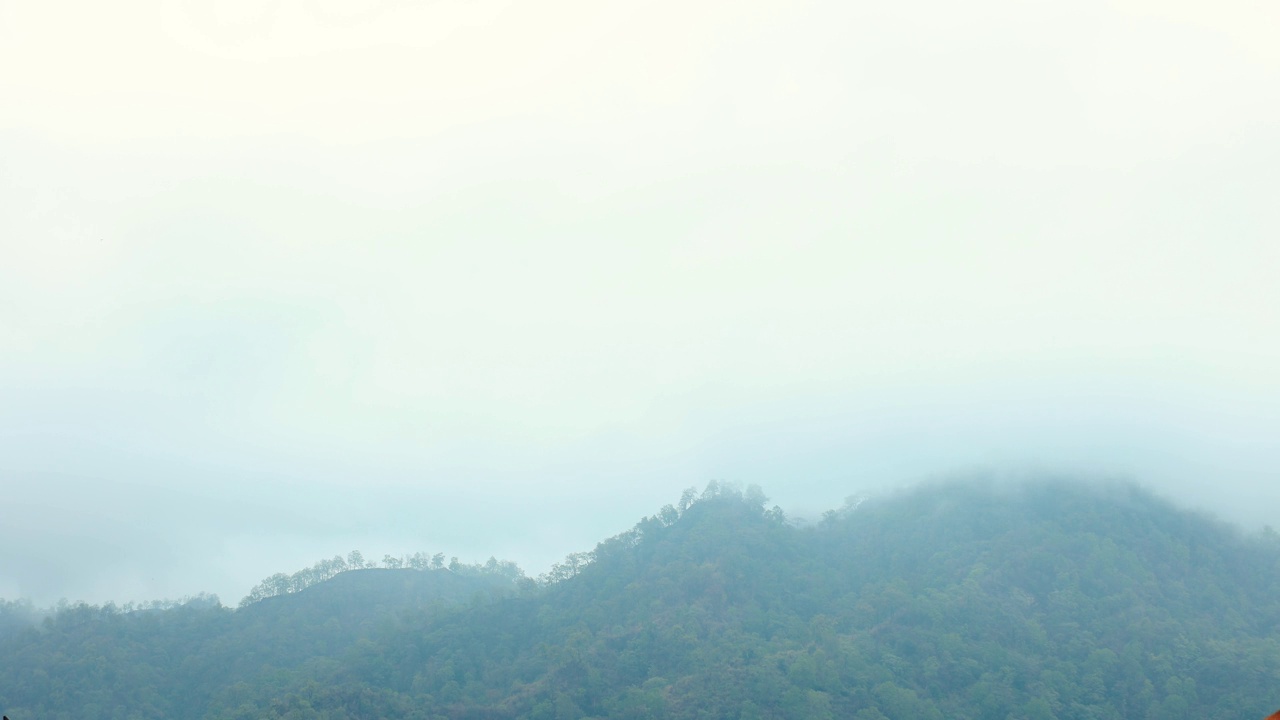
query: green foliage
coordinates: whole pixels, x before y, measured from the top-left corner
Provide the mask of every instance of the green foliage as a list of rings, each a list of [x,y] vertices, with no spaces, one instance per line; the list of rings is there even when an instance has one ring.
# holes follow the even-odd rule
[[[299,592],[349,571],[378,568],[378,563],[371,561],[366,561],[360,551],[353,549],[345,559],[340,556],[321,560],[309,567],[291,574],[277,573],[265,579],[253,588],[239,605],[244,607],[268,598]],[[485,564],[461,564],[455,557],[449,568],[454,574],[475,576],[480,575],[494,576],[515,584],[521,584],[527,580],[518,566],[509,561],[499,561],[491,557]],[[419,552],[411,556],[397,557],[385,555],[381,566],[388,569],[438,570],[442,568],[443,553],[432,556]]]
[[[1128,487],[1092,488],[1055,482],[1006,487],[971,483],[933,486],[879,499],[857,498],[812,526],[794,526],[754,488],[742,493],[721,483],[693,492],[589,552],[573,554],[534,584],[507,563],[444,567],[443,556],[383,560],[384,568],[342,572],[316,584],[230,610],[209,599],[147,610],[66,606],[41,621],[29,606],[0,604],[0,709],[13,718],[533,718],[940,719],[944,717],[1049,720],[1261,717],[1280,704],[1280,548],[1272,534],[1253,539]]]

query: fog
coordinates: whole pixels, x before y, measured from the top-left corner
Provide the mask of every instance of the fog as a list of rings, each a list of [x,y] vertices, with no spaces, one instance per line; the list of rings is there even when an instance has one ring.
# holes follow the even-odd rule
[[[713,479],[757,485],[793,515],[816,514],[855,493],[956,474],[1050,474],[1129,479],[1255,529],[1280,505],[1280,242],[1280,51],[1276,3],[753,2],[657,3],[157,0],[153,2],[0,4],[0,597],[128,601],[214,591],[233,604],[262,577],[356,548],[372,558],[415,551],[513,559],[535,574]]]

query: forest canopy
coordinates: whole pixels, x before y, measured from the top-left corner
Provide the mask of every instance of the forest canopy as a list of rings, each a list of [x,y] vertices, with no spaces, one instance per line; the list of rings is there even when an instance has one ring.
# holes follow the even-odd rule
[[[511,563],[464,564],[425,553],[373,563],[354,553],[264,580],[234,611],[208,596],[152,607],[69,605],[45,612],[18,601],[0,604],[0,709],[11,718],[592,718],[858,718],[862,720],[957,717],[1042,720],[1195,717],[1214,719],[1262,717],[1280,704],[1280,545],[1274,532],[1252,536],[1128,486],[1041,482],[1012,485],[971,482],[928,485],[881,497],[855,499],[813,523],[793,523],[758,490],[711,484],[532,580]]]

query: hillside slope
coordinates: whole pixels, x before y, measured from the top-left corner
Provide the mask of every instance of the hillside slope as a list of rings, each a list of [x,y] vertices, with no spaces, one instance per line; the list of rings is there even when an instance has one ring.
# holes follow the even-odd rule
[[[266,602],[237,611],[181,608],[146,619],[113,618],[88,608],[62,614],[42,631],[5,642],[0,660],[0,703],[10,717],[371,718],[859,718],[863,720],[931,718],[1260,718],[1280,704],[1280,545],[1271,534],[1255,539],[1131,488],[1042,483],[1014,487],[969,483],[923,487],[830,513],[820,524],[799,528],[763,506],[763,497],[714,487],[682,511],[670,508],[597,547],[590,563],[561,573],[563,579],[539,590],[425,610],[421,599],[378,607],[390,589],[370,590],[389,570],[342,576],[306,591],[322,590],[293,620],[253,618],[273,610]],[[178,670],[165,675],[132,672],[159,635],[174,639],[162,652]],[[350,642],[326,644],[334,628],[363,627]],[[93,664],[98,650],[117,658],[115,668]],[[113,687],[114,704],[84,700]],[[220,662],[240,671],[207,672]]]
[[[363,569],[349,571],[299,592],[267,599],[233,610],[203,600],[168,609],[125,612],[113,606],[74,605],[50,614],[39,626],[19,632],[12,629],[0,639],[0,706],[10,718],[199,718],[230,689],[271,687],[272,680],[339,666],[339,661],[406,612],[439,612],[463,602],[488,601],[516,590],[506,578],[446,571]]]

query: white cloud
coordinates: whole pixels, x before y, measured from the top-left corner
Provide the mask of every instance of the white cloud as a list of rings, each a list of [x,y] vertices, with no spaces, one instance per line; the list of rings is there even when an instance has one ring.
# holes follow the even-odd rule
[[[986,3],[520,4],[492,2],[176,2],[2,4],[0,143],[0,426],[9,429],[0,469],[57,539],[123,531],[124,552],[181,530],[193,555],[251,546],[270,522],[281,522],[281,546],[213,580],[221,590],[332,552],[333,539],[370,538],[395,553],[412,545],[525,548],[531,562],[586,545],[710,476],[761,482],[784,503],[838,502],[855,485],[987,464],[1057,466],[1162,479],[1212,507],[1264,507],[1280,456],[1259,429],[1277,420],[1276,204],[1280,58],[1269,40],[1275,9],[1254,4]],[[67,571],[53,580],[24,570],[19,586],[109,593]],[[192,592],[196,576],[172,570],[129,591]],[[91,524],[101,496],[74,487],[120,488],[124,500]],[[573,545],[531,548],[529,536]],[[501,526],[475,534],[481,516]]]

